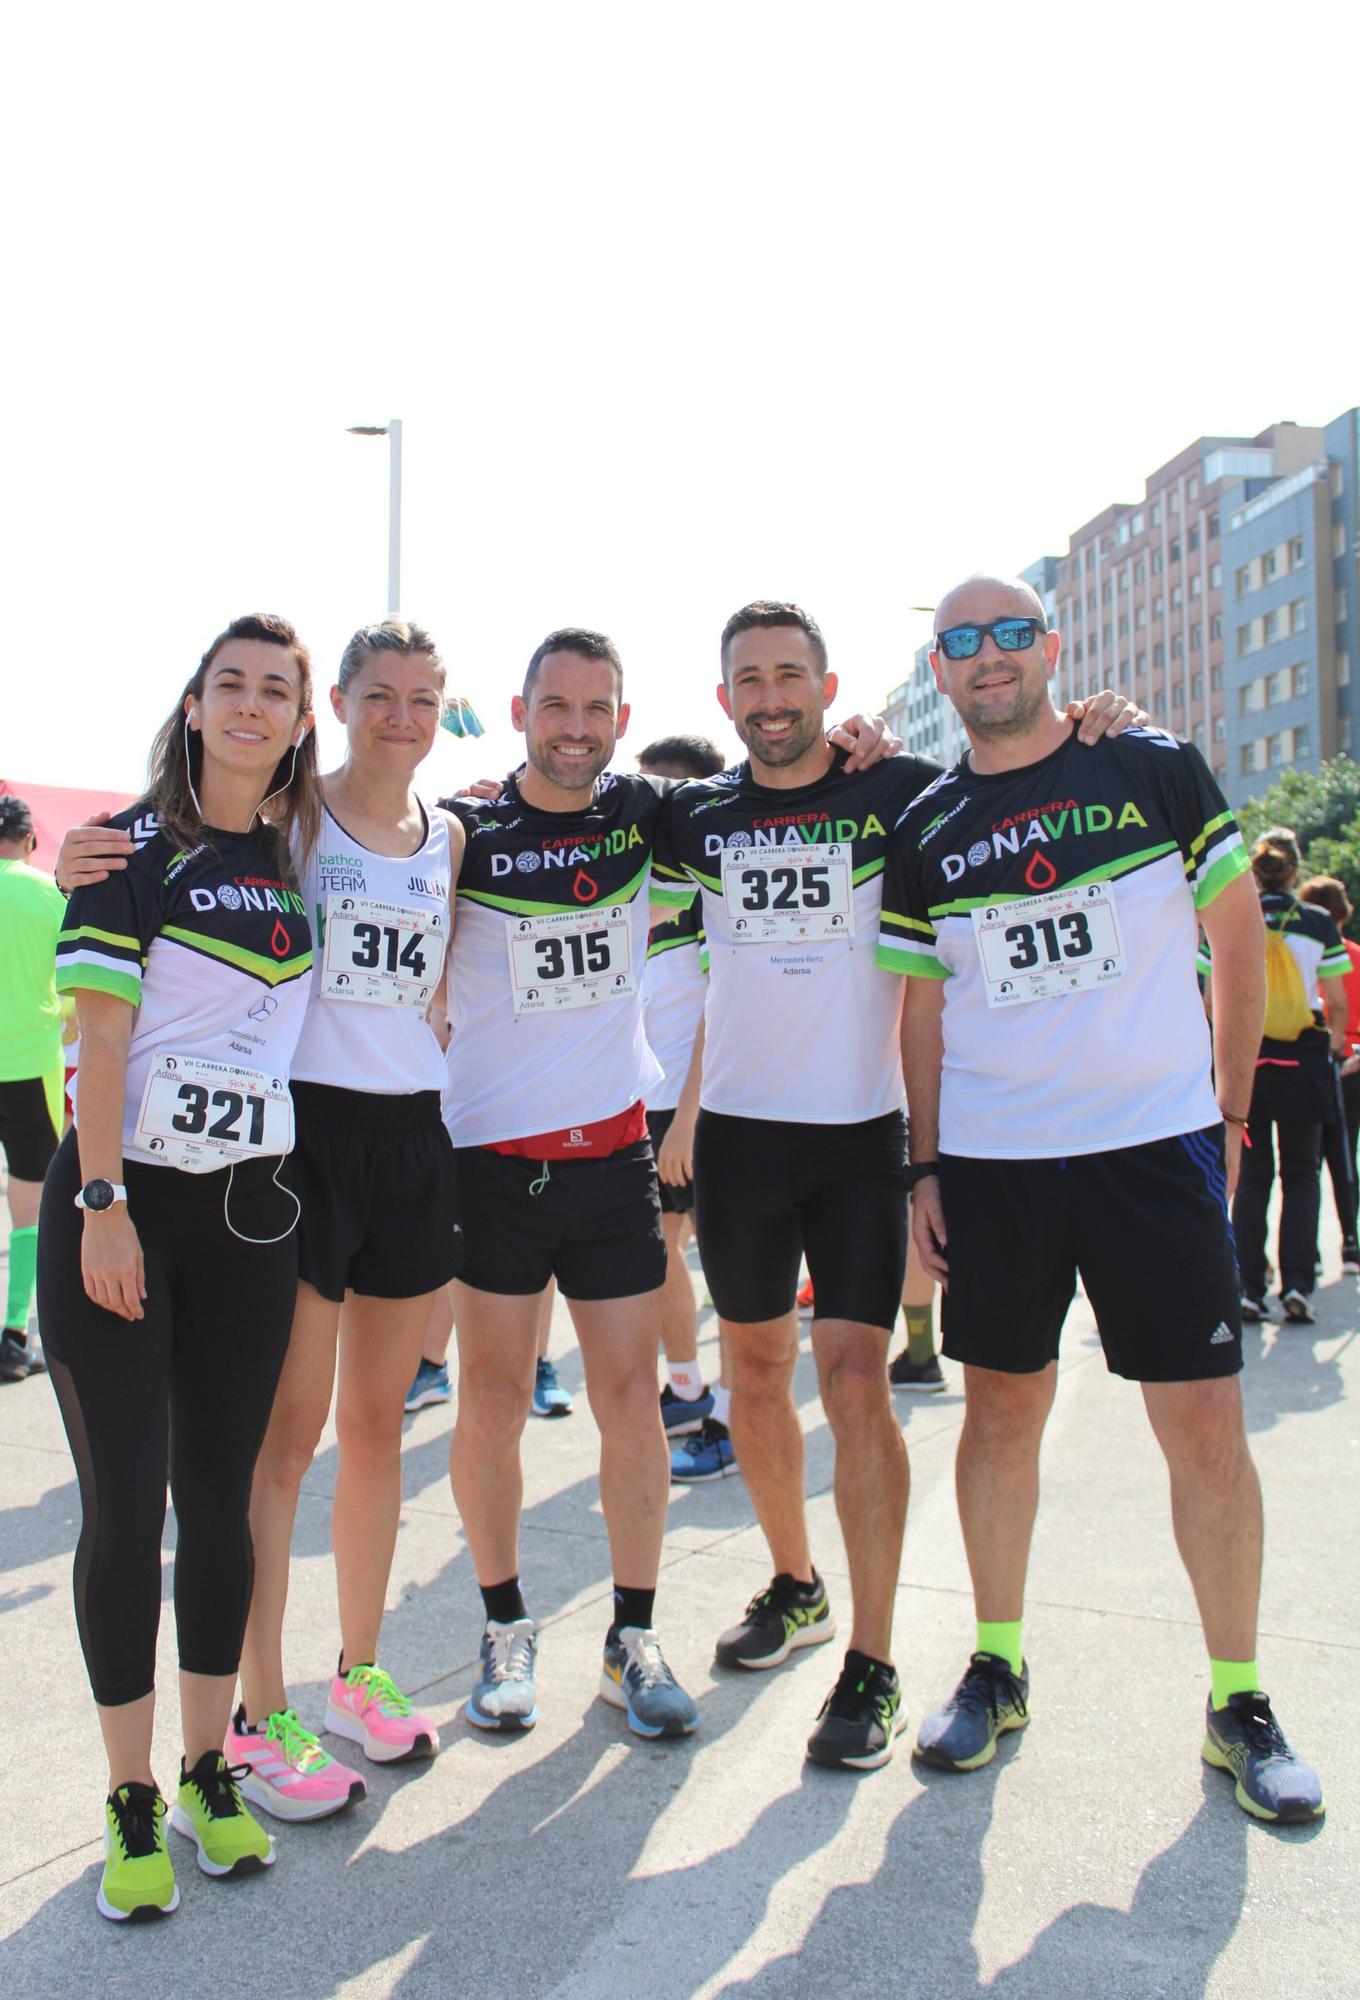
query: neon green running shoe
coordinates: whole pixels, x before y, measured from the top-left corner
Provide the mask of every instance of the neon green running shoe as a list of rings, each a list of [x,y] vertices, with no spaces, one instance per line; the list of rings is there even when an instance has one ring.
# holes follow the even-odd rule
[[[150,1920],[174,1912],[181,1899],[167,1847],[165,1829],[166,1803],[157,1788],[132,1782],[119,1788],[105,1801],[105,1865],[96,1901],[101,1915],[116,1922]]]
[[[169,1818],[174,1829],[196,1843],[198,1865],[205,1874],[220,1878],[256,1872],[275,1863],[275,1843],[244,1806],[238,1785],[247,1774],[247,1766],[230,1766],[220,1751],[205,1752],[190,1772],[181,1761],[181,1777],[177,1800]]]

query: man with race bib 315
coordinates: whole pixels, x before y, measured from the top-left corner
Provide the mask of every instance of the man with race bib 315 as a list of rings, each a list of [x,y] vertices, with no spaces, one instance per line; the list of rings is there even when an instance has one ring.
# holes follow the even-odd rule
[[[1028,1722],[1029,1672],[1020,1642],[1024,1584],[1037,1501],[1039,1442],[1055,1395],[1060,1331],[1080,1274],[1111,1371],[1137,1383],[1169,1468],[1176,1539],[1194,1589],[1211,1661],[1204,1760],[1234,1775],[1238,1803],[1260,1819],[1311,1820],[1324,1810],[1316,1773],[1290,1750],[1261,1688],[1255,1656],[1261,1560],[1261,1496],[1242,1421],[1239,1292],[1226,1206],[1236,1174],[1264,1008],[1262,922],[1244,848],[1231,814],[1197,750],[1156,729],[1135,730],[1081,754],[1049,695],[1061,645],[1032,589],[1013,579],[975,575],[949,592],[937,610],[933,672],[965,723],[971,750],[902,816],[894,834],[883,901],[882,965],[906,975],[902,1046],[912,1117],[913,1231],[927,1269],[944,1284],[943,1352],[964,1366],[967,1410],[955,1475],[978,1618],[976,1649],[953,1697],[921,1725],[916,1754],[933,1765],[968,1771],[992,1759],[998,1734]],[[1197,924],[1213,946],[1214,1061],[1195,974]]]

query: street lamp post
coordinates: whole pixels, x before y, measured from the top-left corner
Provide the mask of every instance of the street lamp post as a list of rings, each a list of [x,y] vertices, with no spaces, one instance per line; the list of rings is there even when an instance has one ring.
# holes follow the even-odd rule
[[[402,421],[392,418],[386,426],[347,426],[349,434],[364,436],[386,436],[389,441],[389,538],[388,561],[388,613],[392,616],[399,614],[401,575],[401,475]]]

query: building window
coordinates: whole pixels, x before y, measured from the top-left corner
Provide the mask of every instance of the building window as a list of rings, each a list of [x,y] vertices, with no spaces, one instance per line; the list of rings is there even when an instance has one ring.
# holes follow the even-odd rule
[[[1104,605],[1109,605],[1111,601],[1112,588],[1111,583],[1108,578],[1103,584],[1101,590],[1101,603]]]
[[[1207,731],[1203,723],[1195,725],[1193,733],[1193,740],[1196,748],[1203,752],[1207,746]]]
[[[1169,546],[1168,559],[1170,563],[1179,563],[1181,559],[1181,541],[1179,537],[1173,537],[1170,541]]]
[[[1136,674],[1140,679],[1145,678],[1147,670],[1147,655],[1145,651],[1140,651],[1136,656]]]
[[[1336,658],[1336,679],[1338,687],[1343,687],[1349,685],[1350,679],[1350,656],[1347,650],[1343,649],[1338,651]]]
[[[1346,589],[1342,587],[1335,592],[1334,603],[1334,619],[1337,624],[1345,624],[1348,614],[1348,598]]]
[[[1294,600],[1289,607],[1290,620],[1289,629],[1291,633],[1302,633],[1308,629],[1308,609],[1306,600]]]
[[[1210,628],[1210,635],[1211,641],[1221,640],[1223,632],[1223,623],[1222,614],[1212,614]]]
[[[1251,627],[1249,623],[1237,628],[1236,637],[1236,645],[1237,657],[1244,657],[1251,649]]]
[[[1210,685],[1213,692],[1220,692],[1223,687],[1223,670],[1221,666],[1216,666],[1211,669]]]
[[[1181,609],[1183,602],[1183,595],[1181,585],[1175,584],[1171,592],[1171,607],[1173,611]]]
[[[1248,563],[1239,567],[1236,572],[1235,579],[1235,589],[1236,595],[1239,599],[1248,594],[1252,588],[1252,565]]]
[[[1220,533],[1218,512],[1214,511],[1209,515],[1207,527],[1209,540],[1217,539]]]
[[[1161,573],[1162,569],[1162,555],[1160,549],[1153,549],[1151,556],[1151,566],[1152,574],[1156,575]]]
[[[1339,729],[1339,746],[1343,753],[1349,754],[1352,746],[1352,724],[1350,715],[1344,715],[1340,718]]]
[[[1187,539],[1187,552],[1191,554],[1198,552],[1201,545],[1201,537],[1199,525],[1195,524],[1189,529]]]
[[[1160,503],[1153,503],[1150,512],[1151,525],[1155,527],[1161,524],[1162,515]]]
[[[1310,731],[1308,725],[1299,725],[1293,732],[1293,754],[1296,759],[1305,759],[1311,756],[1311,750]]]
[[[1146,579],[1146,567],[1144,562],[1140,560],[1135,564],[1134,571],[1134,581],[1136,585],[1140,585],[1144,583]]]
[[[1334,557],[1344,558],[1346,551],[1346,530],[1344,522],[1339,521],[1334,525],[1333,542]]]
[[[1241,774],[1246,775],[1253,774],[1258,767],[1258,745],[1255,741],[1240,745],[1239,760]]]
[[[1157,671],[1165,668],[1165,645],[1158,641],[1153,648],[1153,670]]]
[[[1268,550],[1261,557],[1261,565],[1262,583],[1267,582],[1273,579],[1277,573],[1277,554],[1275,550]]]
[[[1164,600],[1161,594],[1154,595],[1153,606],[1153,618],[1160,621],[1163,617],[1164,613]]]
[[[1191,626],[1191,650],[1195,652],[1202,650],[1203,642],[1203,626],[1197,623]]]
[[[1176,682],[1173,687],[1172,694],[1172,702],[1173,708],[1180,709],[1184,707],[1184,689],[1182,683]]]
[[[1289,543],[1289,561],[1291,570],[1303,566],[1306,560],[1305,539],[1301,536],[1292,539]]]
[[[1214,719],[1213,728],[1213,734],[1215,742],[1225,741],[1227,736],[1226,719],[1220,715]]]
[[[1183,659],[1184,654],[1183,640],[1181,634],[1175,634],[1172,640],[1172,658],[1178,661]]]
[[[1190,585],[1190,595],[1192,599],[1199,599],[1202,594],[1202,578],[1198,572],[1194,572],[1191,576]]]
[[[1127,614],[1121,614],[1118,623],[1118,633],[1121,638],[1128,636],[1130,631],[1130,622]]]
[[[1239,687],[1238,693],[1238,711],[1240,716],[1247,716],[1260,710],[1266,702],[1265,682],[1259,677]]]
[[[1268,645],[1279,635],[1279,613],[1275,609],[1264,614],[1262,622],[1262,643]]]
[[[1074,664],[1081,665],[1083,661],[1083,644],[1081,640],[1076,640],[1074,648]]]
[[[1086,611],[1093,616],[1096,612],[1097,608],[1097,597],[1094,588],[1087,592],[1086,603]]]
[[[1276,766],[1285,763],[1288,759],[1290,745],[1286,742],[1288,732],[1280,732],[1271,735],[1267,740],[1267,750],[1269,765]]]
[[[1168,513],[1174,516],[1178,514],[1180,509],[1179,489],[1173,488],[1168,496]]]
[[[1265,701],[1267,706],[1274,706],[1287,697],[1288,685],[1284,671],[1276,671],[1265,678]]]
[[[1331,492],[1334,499],[1342,496],[1344,489],[1344,473],[1342,464],[1338,461],[1333,461],[1331,467]]]
[[[1216,562],[1211,566],[1210,577],[1210,588],[1216,590],[1222,587],[1222,562]]]
[[[1306,664],[1300,664],[1293,667],[1291,674],[1291,694],[1296,698],[1307,695],[1309,691],[1309,683],[1308,668]]]
[[[1147,608],[1145,604],[1141,604],[1136,608],[1135,617],[1135,623],[1138,630],[1146,629],[1147,621]]]

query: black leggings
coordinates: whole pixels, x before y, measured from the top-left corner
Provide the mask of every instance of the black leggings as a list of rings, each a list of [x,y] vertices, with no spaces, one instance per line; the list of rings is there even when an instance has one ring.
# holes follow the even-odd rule
[[[139,1699],[153,1691],[161,1595],[161,1551],[168,1472],[178,1529],[174,1592],[181,1669],[213,1677],[236,1672],[253,1583],[253,1556],[247,1516],[251,1479],[286,1351],[296,1295],[297,1237],[263,1245],[238,1240],[224,1218],[228,1171],[198,1176],[125,1161],[123,1175],[145,1263],[144,1319],[130,1322],[91,1302],[79,1268],[83,1215],[72,1203],[81,1182],[74,1132],[64,1140],[46,1177],[39,1226],[38,1300],[44,1347],[80,1483],[83,1517],[73,1568],[77,1627],[95,1700],[110,1707]],[[289,1227],[295,1204],[271,1184],[273,1162],[253,1161],[235,1168],[230,1194],[230,1220],[243,1236],[269,1237]]]

